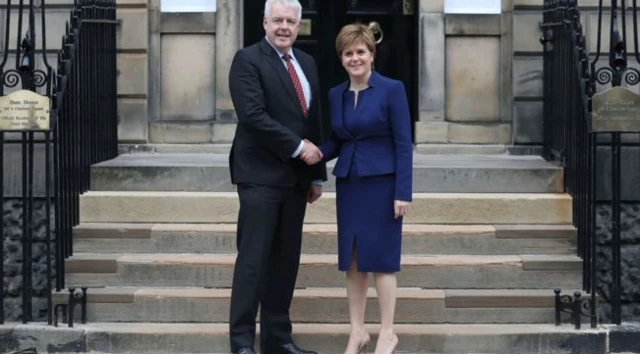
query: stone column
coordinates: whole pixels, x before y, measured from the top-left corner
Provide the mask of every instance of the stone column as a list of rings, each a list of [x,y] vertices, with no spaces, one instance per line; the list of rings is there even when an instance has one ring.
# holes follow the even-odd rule
[[[235,133],[235,127],[236,117],[229,91],[228,82],[228,76],[232,60],[237,50],[243,47],[243,15],[244,17],[243,5],[244,1],[238,0],[217,0],[216,27],[216,62],[215,66],[216,80],[216,118],[213,127],[213,142],[231,142]]]
[[[501,29],[501,72],[501,85],[500,90],[501,94],[500,103],[500,122],[512,124],[513,108],[513,45],[513,0],[502,0]],[[513,144],[513,139],[508,143]]]
[[[149,53],[148,62],[149,80],[148,95],[148,105],[149,125],[161,120],[160,116],[161,84],[161,38],[160,27],[161,17],[160,0],[149,0],[148,10],[149,12]]]
[[[420,0],[420,18],[419,79],[419,108],[420,112],[419,120],[416,124],[416,143],[446,143],[448,135],[448,125],[445,121],[445,62],[446,54],[445,47],[444,0]]]

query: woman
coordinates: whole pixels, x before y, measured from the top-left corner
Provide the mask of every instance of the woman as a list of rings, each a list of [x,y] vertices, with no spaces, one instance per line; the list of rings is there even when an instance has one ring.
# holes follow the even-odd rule
[[[381,326],[375,350],[376,354],[393,353],[398,343],[398,338],[394,332],[393,325],[396,297],[396,272],[400,271],[402,219],[409,209],[412,198],[412,147],[409,108],[403,83],[383,76],[372,69],[376,48],[373,34],[369,28],[360,24],[352,24],[343,27],[336,40],[336,50],[349,77],[347,81],[331,89],[329,95],[332,135],[331,139],[320,147],[325,162],[338,157],[333,173],[336,177],[337,218],[338,230],[339,270],[347,272],[346,277],[351,329],[349,341],[345,353],[358,353],[364,350],[371,339],[364,326],[366,296],[368,285],[368,272],[373,272],[381,312]]]

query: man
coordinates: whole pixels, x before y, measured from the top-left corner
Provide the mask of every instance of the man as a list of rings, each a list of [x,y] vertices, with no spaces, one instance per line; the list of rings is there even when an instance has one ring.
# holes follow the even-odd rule
[[[238,124],[230,156],[231,180],[236,184],[240,201],[237,236],[238,253],[234,273],[230,313],[230,344],[233,353],[254,354],[255,319],[260,306],[261,346],[263,354],[315,354],[315,352],[303,350],[293,343],[291,335],[292,329],[289,312],[299,265],[303,221],[307,203],[312,203],[322,195],[321,182],[326,180],[326,168],[322,162],[310,167],[305,162],[319,162],[322,156],[316,145],[322,143],[322,129],[318,73],[314,58],[292,47],[298,33],[301,16],[301,6],[298,0],[266,0],[263,24],[267,36],[262,41],[236,52],[229,75],[230,92],[238,118]]]

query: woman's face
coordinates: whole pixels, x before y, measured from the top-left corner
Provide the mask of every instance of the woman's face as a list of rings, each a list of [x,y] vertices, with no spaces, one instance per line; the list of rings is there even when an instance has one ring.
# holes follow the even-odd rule
[[[342,52],[341,57],[343,66],[351,78],[356,78],[364,77],[372,71],[373,54],[364,43],[356,43],[345,48]]]

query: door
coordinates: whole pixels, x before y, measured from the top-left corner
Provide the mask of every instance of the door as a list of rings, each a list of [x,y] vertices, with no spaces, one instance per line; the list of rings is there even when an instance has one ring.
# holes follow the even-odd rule
[[[335,39],[341,28],[346,24],[358,22],[366,24],[372,29],[377,40],[377,54],[374,62],[375,70],[386,76],[402,81],[407,91],[412,119],[415,123],[418,118],[418,75],[418,9],[417,0],[300,0],[303,10],[301,26],[295,46],[315,57],[318,67],[323,107],[327,107],[327,94],[329,89],[345,80],[347,76],[335,51]],[[265,35],[262,24],[264,1],[245,1],[244,38],[245,45],[250,45],[262,39]]]

